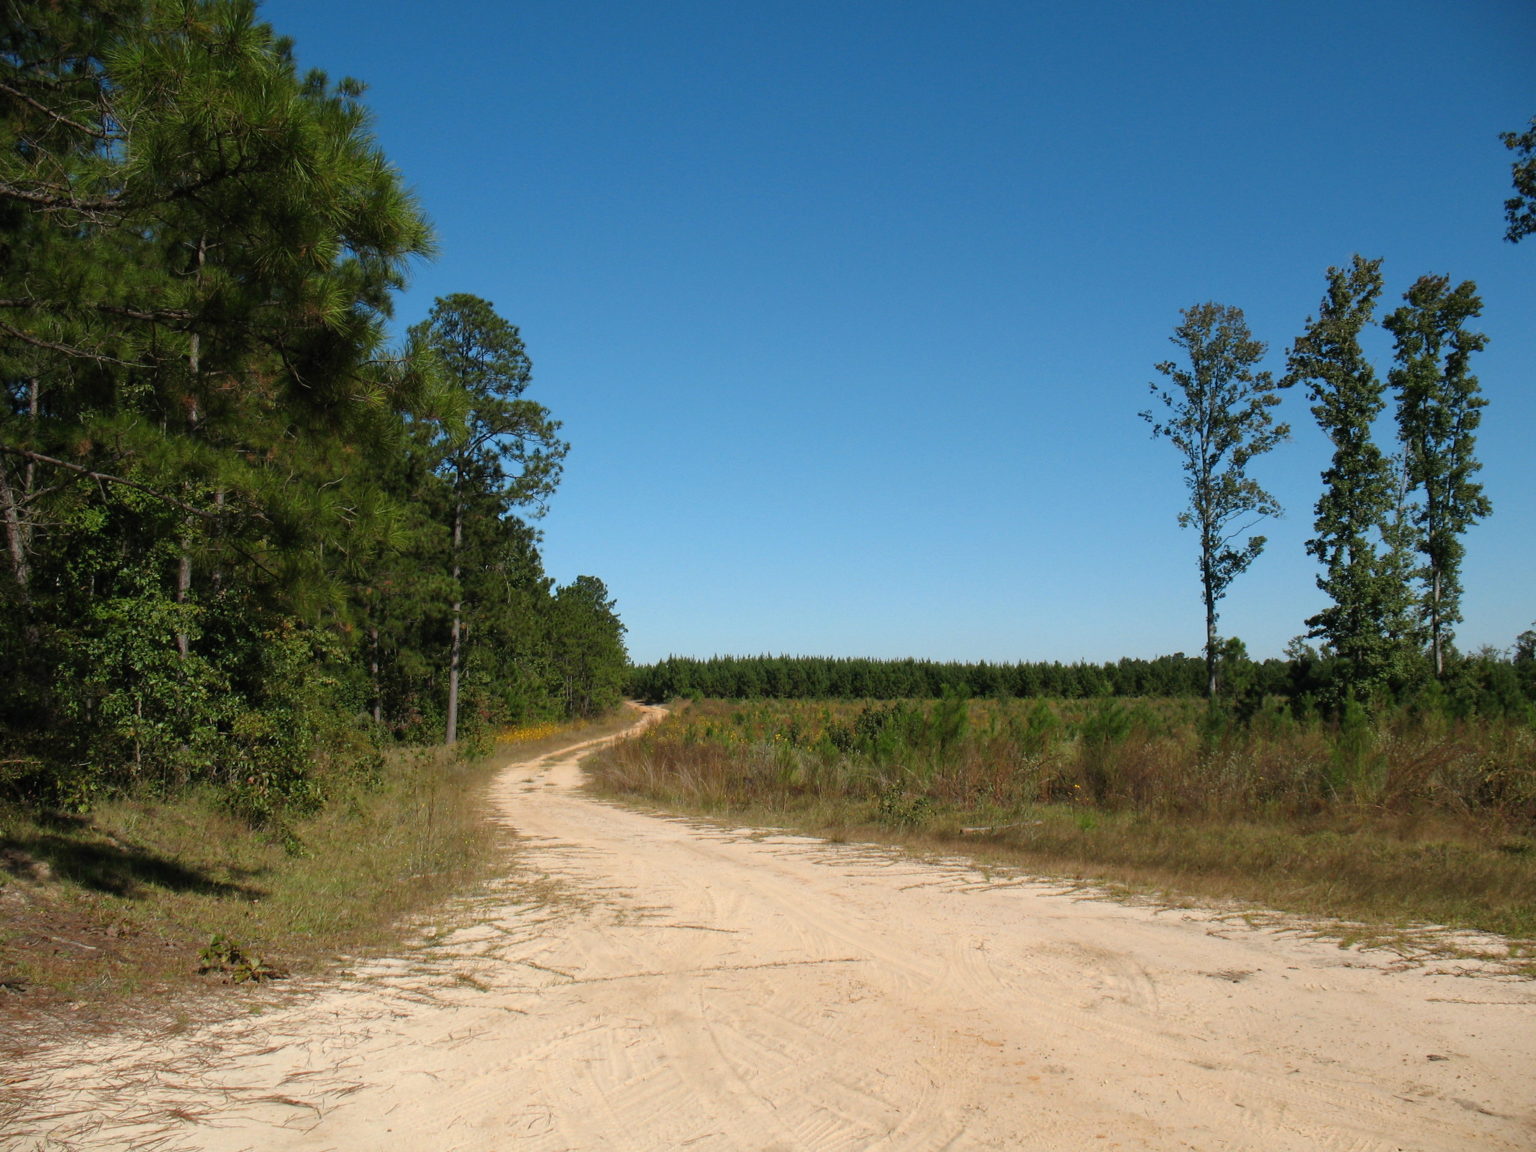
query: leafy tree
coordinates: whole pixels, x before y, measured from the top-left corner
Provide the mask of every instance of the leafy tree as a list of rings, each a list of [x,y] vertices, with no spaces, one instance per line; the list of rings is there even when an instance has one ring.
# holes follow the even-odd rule
[[[1185,353],[1187,367],[1169,360],[1156,366],[1172,385],[1149,385],[1165,412],[1142,411],[1155,436],[1168,438],[1179,452],[1190,500],[1179,520],[1181,526],[1194,527],[1199,535],[1199,572],[1206,623],[1207,695],[1215,696],[1220,646],[1217,606],[1234,578],[1247,569],[1264,548],[1265,536],[1250,536],[1244,544],[1237,541],[1263,517],[1281,514],[1280,504],[1247,473],[1249,462],[1289,437],[1289,426],[1275,423],[1271,410],[1280,401],[1270,372],[1255,370],[1267,350],[1264,343],[1253,338],[1241,309],[1212,302],[1186,307],[1170,341]]]
[[[1528,664],[1536,664],[1536,622],[1531,628],[1521,633],[1517,638],[1513,650],[1512,659],[1515,663]]]
[[[1536,232],[1536,117],[1532,117],[1529,129],[1522,133],[1507,132],[1500,135],[1506,147],[1517,155],[1512,164],[1512,182],[1517,195],[1505,201],[1507,228],[1505,239],[1513,244]]]
[[[1449,277],[1429,275],[1419,278],[1405,294],[1405,303],[1382,322],[1396,340],[1396,365],[1388,377],[1397,394],[1397,424],[1405,455],[1405,475],[1417,501],[1412,513],[1417,549],[1425,559],[1421,572],[1425,587],[1420,614],[1427,625],[1436,676],[1445,674],[1445,647],[1453,636],[1452,625],[1460,621],[1460,564],[1465,551],[1459,537],[1474,523],[1491,512],[1491,504],[1472,477],[1481,467],[1475,456],[1475,435],[1485,403],[1477,379],[1468,370],[1471,355],[1486,346],[1486,336],[1466,329],[1467,322],[1482,314],[1475,284],[1467,280],[1452,290]]]
[[[1312,636],[1324,639],[1336,657],[1338,676],[1345,693],[1367,693],[1384,686],[1402,658],[1409,605],[1407,557],[1389,542],[1398,501],[1398,472],[1373,439],[1372,424],[1385,408],[1385,386],[1360,348],[1360,332],[1370,323],[1383,285],[1379,261],[1355,256],[1349,269],[1329,268],[1327,293],[1289,354],[1286,385],[1306,382],[1314,416],[1334,447],[1331,464],[1323,474],[1324,490],[1316,505],[1315,535],[1306,548],[1326,566],[1317,586],[1328,594],[1333,604],[1307,621]]]
[[[436,360],[446,382],[436,426],[442,458],[441,471],[451,486],[450,532],[452,593],[445,742],[452,745],[457,738],[463,634],[462,564],[466,513],[476,510],[495,519],[510,513],[512,508],[532,505],[537,516],[557,484],[568,445],[557,437],[559,425],[543,406],[522,397],[531,380],[531,365],[517,328],[498,315],[491,303],[466,293],[437,299],[427,320],[409,330],[413,343]]]

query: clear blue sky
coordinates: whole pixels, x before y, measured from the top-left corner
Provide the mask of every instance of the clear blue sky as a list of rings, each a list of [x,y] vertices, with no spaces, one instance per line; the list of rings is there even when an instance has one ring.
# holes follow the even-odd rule
[[[1243,307],[1275,370],[1323,293],[1325,269],[1358,252],[1385,260],[1387,310],[1421,273],[1478,283],[1490,347],[1473,362],[1489,402],[1478,446],[1494,515],[1468,533],[1462,647],[1506,646],[1536,618],[1536,244],[1502,241],[1511,156],[1496,137],[1536,116],[1536,7],[1527,0],[1057,3],[981,0],[586,3],[267,0],[262,16],[296,41],[300,63],[366,81],[380,141],[435,223],[441,251],[397,305],[401,325],[419,320],[441,293],[480,294],[521,328],[535,366],[534,396],[562,419],[573,451],[543,527],[547,570],[560,582],[595,573],[617,598],[633,658],[761,652],[975,660],[1101,660],[1199,649],[1203,637],[1193,534],[1175,523],[1185,498],[1175,452],[1137,419],[1181,308],[1207,299]],[[1296,436],[1253,469],[1288,509],[1255,566],[1230,588],[1221,624],[1258,655],[1276,655],[1324,602],[1304,548],[1328,450],[1298,392],[1281,406]]]

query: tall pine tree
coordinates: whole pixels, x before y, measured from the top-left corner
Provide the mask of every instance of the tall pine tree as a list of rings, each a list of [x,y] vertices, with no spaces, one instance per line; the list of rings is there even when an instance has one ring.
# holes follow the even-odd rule
[[[374,548],[387,515],[369,480],[381,433],[405,400],[390,372],[375,363],[391,301],[410,258],[430,248],[427,225],[370,136],[358,85],[296,70],[289,45],[258,19],[249,0],[86,0],[72,5],[7,0],[0,47],[0,374],[7,402],[0,414],[0,490],[9,578],[0,583],[6,653],[28,662],[0,707],[9,742],[25,762],[74,764],[89,779],[121,773],[174,783],[196,776],[243,782],[257,799],[302,784],[321,682],[314,671],[346,629],[334,613],[343,559]]]
[[[435,359],[447,386],[437,427],[442,460],[440,471],[451,487],[449,534],[452,590],[445,739],[451,745],[457,738],[464,628],[463,569],[466,516],[483,515],[498,519],[523,506],[539,512],[557,484],[568,445],[558,438],[559,425],[543,406],[522,397],[531,380],[531,366],[517,328],[496,313],[493,304],[467,293],[437,299],[426,321],[411,328],[410,337],[417,347]]]
[[[1315,534],[1306,549],[1326,566],[1317,583],[1333,603],[1307,622],[1312,636],[1322,638],[1336,659],[1337,680],[1344,694],[1367,695],[1388,685],[1399,673],[1407,652],[1408,560],[1392,540],[1399,490],[1397,470],[1375,442],[1371,425],[1385,408],[1385,387],[1362,350],[1359,335],[1370,323],[1383,286],[1380,263],[1356,255],[1348,269],[1329,268],[1327,293],[1289,354],[1287,384],[1306,383],[1314,417],[1334,447],[1330,465],[1323,474],[1324,490],[1316,505]]]
[[[1388,377],[1397,394],[1397,424],[1404,452],[1405,476],[1416,500],[1412,512],[1417,549],[1423,557],[1421,615],[1428,632],[1435,674],[1444,675],[1446,649],[1453,638],[1453,625],[1460,621],[1460,565],[1465,552],[1460,538],[1473,523],[1491,513],[1491,503],[1473,477],[1482,466],[1475,456],[1475,436],[1485,404],[1477,378],[1469,372],[1470,356],[1486,346],[1486,337],[1465,327],[1481,313],[1482,303],[1471,280],[1451,288],[1449,277],[1428,275],[1417,280],[1404,295],[1405,303],[1382,322],[1396,340],[1396,365]]]

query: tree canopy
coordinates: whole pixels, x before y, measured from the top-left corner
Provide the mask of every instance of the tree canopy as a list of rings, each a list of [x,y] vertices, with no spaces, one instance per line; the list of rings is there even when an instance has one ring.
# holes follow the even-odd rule
[[[1247,472],[1251,461],[1289,437],[1288,425],[1274,422],[1272,409],[1280,400],[1272,374],[1256,369],[1268,347],[1253,337],[1240,308],[1209,302],[1186,307],[1170,341],[1184,352],[1185,362],[1164,361],[1155,366],[1171,383],[1149,385],[1163,409],[1141,413],[1157,437],[1168,439],[1178,451],[1190,501],[1179,517],[1180,525],[1197,529],[1199,537],[1198,567],[1206,624],[1207,693],[1215,695],[1220,646],[1217,605],[1236,576],[1247,570],[1266,542],[1262,534],[1239,539],[1262,518],[1280,514],[1280,504]]]
[[[252,0],[87,0],[71,5],[8,0],[0,41],[0,402],[0,639],[11,678],[0,706],[0,789],[81,803],[103,788],[213,782],[255,819],[321,799],[326,764],[364,762],[382,738],[442,736],[461,658],[471,677],[469,731],[567,709],[557,591],[541,569],[537,535],[522,518],[552,494],[566,448],[546,410],[521,395],[531,379],[517,330],[472,296],[449,296],[402,348],[390,347],[387,323],[411,265],[434,247],[425,215],[373,138],[362,84],[296,69],[291,44],[259,19]],[[516,658],[482,651],[492,643],[512,646]],[[613,700],[600,692],[582,698],[583,708]],[[473,651],[461,644],[464,626],[476,628]]]
[[[1417,501],[1411,513],[1417,532],[1414,545],[1424,558],[1422,616],[1428,629],[1436,675],[1444,672],[1444,649],[1451,636],[1451,626],[1460,620],[1460,565],[1465,551],[1460,538],[1473,523],[1491,513],[1491,504],[1473,475],[1482,468],[1475,455],[1475,435],[1485,403],[1477,378],[1469,372],[1470,356],[1486,346],[1486,338],[1465,325],[1481,314],[1482,303],[1472,282],[1466,281],[1452,289],[1449,276],[1421,276],[1404,295],[1405,303],[1383,321],[1396,342],[1396,365],[1389,377],[1398,394],[1397,421],[1405,455],[1405,475]]]
[[[1306,547],[1326,567],[1317,582],[1333,603],[1307,621],[1311,636],[1323,639],[1339,661],[1338,678],[1346,693],[1365,695],[1387,688],[1404,674],[1402,664],[1410,649],[1408,563],[1400,523],[1400,475],[1374,438],[1373,423],[1386,408],[1385,385],[1361,349],[1360,335],[1371,323],[1382,288],[1381,261],[1355,256],[1349,269],[1329,268],[1326,291],[1316,318],[1311,318],[1289,354],[1287,383],[1306,383],[1314,416],[1333,446],[1332,460],[1322,475],[1324,489],[1316,505],[1315,534]]]
[[[456,294],[436,301],[427,320],[409,331],[417,354],[438,377],[435,412],[427,421],[427,441],[441,456],[433,471],[451,487],[449,569],[453,581],[445,742],[451,745],[457,740],[464,615],[462,588],[465,516],[479,514],[501,519],[527,504],[539,512],[555,489],[568,446],[557,438],[558,425],[544,407],[522,397],[532,378],[531,364],[517,328],[498,315],[491,303],[469,294]]]
[[[1512,183],[1516,194],[1505,201],[1507,227],[1505,239],[1514,244],[1536,232],[1536,117],[1533,117],[1528,128],[1522,133],[1506,132],[1500,135],[1506,147],[1516,155],[1511,167]]]

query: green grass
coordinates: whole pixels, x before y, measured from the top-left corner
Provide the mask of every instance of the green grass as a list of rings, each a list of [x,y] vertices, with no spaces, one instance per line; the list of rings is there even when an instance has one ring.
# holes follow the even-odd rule
[[[1536,933],[1536,773],[1530,729],[1397,719],[1362,732],[1271,716],[1244,727],[1213,728],[1189,702],[1097,702],[1047,706],[1028,701],[870,706],[787,703],[740,705],[708,701],[682,707],[652,734],[605,751],[591,762],[596,790],[682,812],[797,829],[837,839],[900,840],[919,850],[960,851],[1039,873],[1129,886],[1167,899],[1224,901],[1388,929],[1427,924],[1497,933],[1513,940],[1512,956],[1528,955]]]
[[[377,781],[330,781],[331,801],[319,814],[278,831],[253,829],[233,816],[212,793],[191,793],[170,801],[127,798],[101,804],[85,816],[0,807],[0,1013],[16,1024],[15,1037],[67,1010],[71,1023],[112,1025],[138,1015],[182,1011],[199,995],[249,997],[252,985],[230,986],[231,975],[318,974],[344,959],[400,942],[411,917],[506,870],[511,836],[486,817],[484,789],[495,772],[513,758],[529,758],[615,731],[631,721],[627,713],[589,725],[533,731],[536,738],[499,742],[489,754],[463,759],[437,749],[392,752]],[[218,935],[252,965],[220,964],[200,977],[206,949]]]

